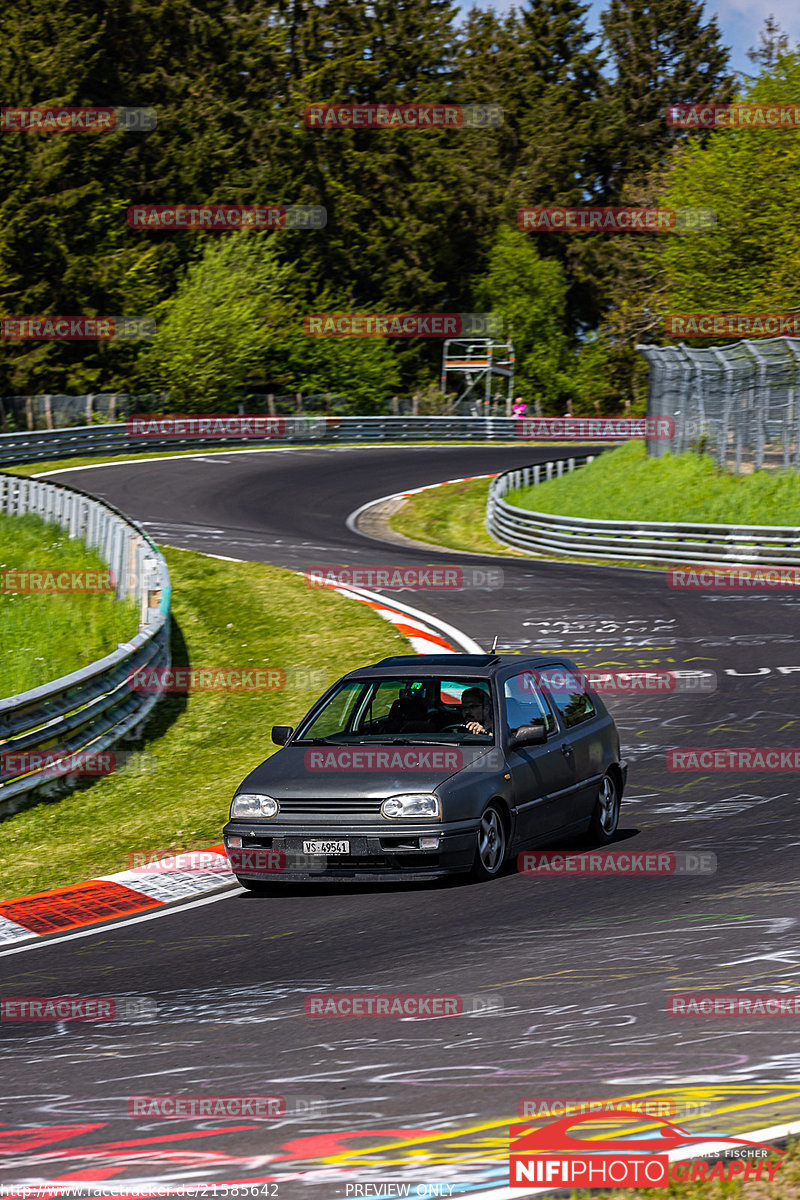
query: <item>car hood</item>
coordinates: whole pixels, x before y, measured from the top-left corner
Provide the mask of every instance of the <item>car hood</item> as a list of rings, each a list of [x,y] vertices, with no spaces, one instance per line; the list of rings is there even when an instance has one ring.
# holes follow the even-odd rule
[[[460,772],[477,767],[481,761],[498,753],[493,746],[433,746],[429,745],[397,746],[371,744],[367,746],[286,746],[250,772],[236,791],[264,793],[277,798],[345,798],[357,795],[366,798],[380,798],[403,792],[430,792]]]

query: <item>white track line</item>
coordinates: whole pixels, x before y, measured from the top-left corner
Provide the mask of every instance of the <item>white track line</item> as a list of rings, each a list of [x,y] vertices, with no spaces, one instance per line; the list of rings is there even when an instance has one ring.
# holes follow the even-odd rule
[[[483,655],[487,652],[462,631],[446,622],[423,611],[377,593],[355,587],[339,585],[336,590],[373,603],[377,603],[381,608],[396,611],[409,616],[452,639],[465,653]]]
[[[192,453],[156,454],[152,457],[109,460],[94,463],[56,469],[36,473],[30,478],[44,478],[48,476],[107,467],[125,467],[131,465],[181,459],[189,460],[198,459],[212,460],[223,455],[289,453],[300,451],[362,450],[403,449],[431,449],[462,448],[466,446],[484,446],[484,443],[442,443],[418,444],[381,442],[377,444],[306,444],[294,443],[288,446],[278,446],[247,449],[220,449],[214,452],[206,451]],[[506,448],[518,446],[516,442],[502,442],[495,445]],[[7,464],[7,469],[13,469],[13,464]],[[468,478],[482,478],[482,475]],[[78,452],[74,457],[82,457]],[[28,463],[19,465],[35,465]]]

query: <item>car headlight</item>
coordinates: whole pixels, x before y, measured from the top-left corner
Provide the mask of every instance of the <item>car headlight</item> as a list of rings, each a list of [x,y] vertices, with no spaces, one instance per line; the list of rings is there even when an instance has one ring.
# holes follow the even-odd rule
[[[435,818],[442,816],[439,798],[433,794],[402,794],[387,798],[381,805],[381,812],[384,817],[395,819],[412,817]]]
[[[268,796],[256,794],[238,794],[233,799],[231,806],[230,816],[251,818],[256,817],[274,817],[279,810],[278,801]]]

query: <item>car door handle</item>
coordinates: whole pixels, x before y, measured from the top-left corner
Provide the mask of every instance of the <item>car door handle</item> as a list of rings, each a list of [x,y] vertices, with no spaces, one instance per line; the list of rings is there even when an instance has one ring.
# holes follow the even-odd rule
[[[561,748],[562,754],[567,758],[571,757],[573,753],[573,748],[566,742],[561,744]]]

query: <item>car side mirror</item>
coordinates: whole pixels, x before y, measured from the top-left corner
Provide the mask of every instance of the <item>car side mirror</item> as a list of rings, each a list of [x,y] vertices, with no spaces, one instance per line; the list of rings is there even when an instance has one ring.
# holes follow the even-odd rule
[[[293,727],[287,726],[276,726],[272,727],[271,735],[273,743],[280,746],[285,745],[293,732]]]
[[[540,722],[532,725],[524,725],[519,727],[516,733],[511,740],[511,749],[515,749],[530,745],[536,745],[545,743],[547,738],[547,730],[544,722]]]

